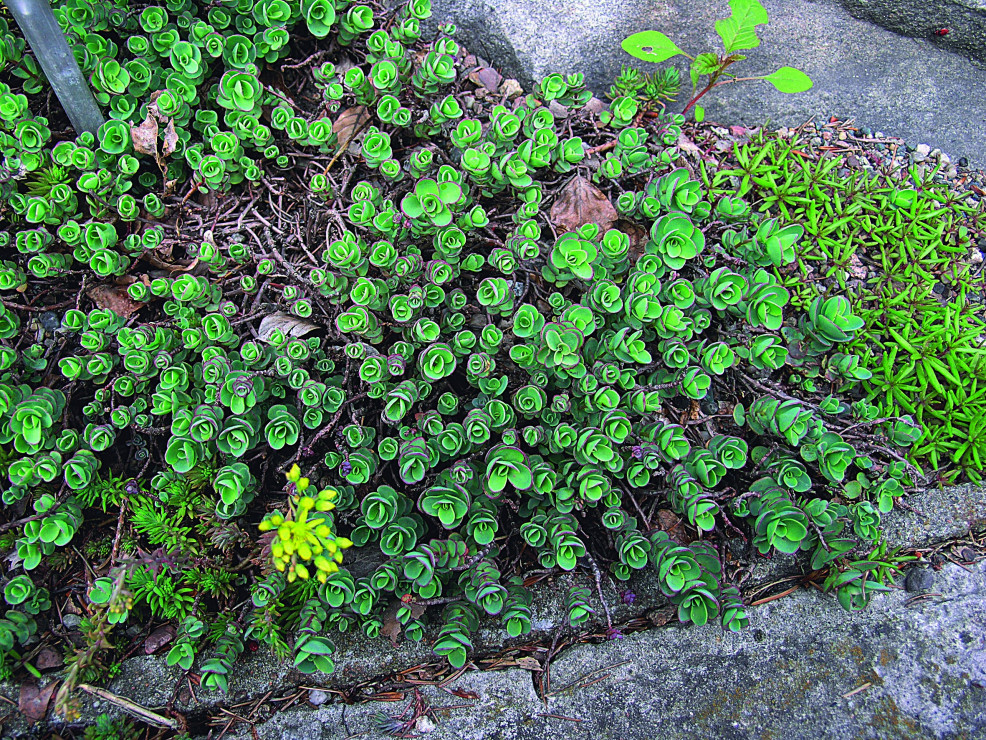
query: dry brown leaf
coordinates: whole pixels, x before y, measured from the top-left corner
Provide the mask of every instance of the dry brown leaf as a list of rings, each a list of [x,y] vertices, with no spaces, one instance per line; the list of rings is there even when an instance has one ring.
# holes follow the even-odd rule
[[[152,113],[148,112],[147,116],[140,125],[131,124],[131,136],[135,151],[157,158],[158,152],[157,147],[158,127],[158,123]]]
[[[659,627],[663,626],[674,619],[676,615],[676,608],[669,606],[652,610],[647,613],[647,617],[655,627]]]
[[[164,90],[155,90],[150,96],[150,101],[148,105],[148,112],[157,118],[160,123],[164,123],[168,118],[160,113],[157,103],[158,98],[163,94]]]
[[[43,671],[60,667],[65,663],[60,652],[50,647],[43,647],[35,657],[33,663],[38,670]]]
[[[47,713],[47,708],[58,682],[54,681],[40,689],[35,683],[26,683],[21,686],[18,704],[18,708],[32,723],[44,719]]]
[[[629,239],[629,253],[631,260],[635,261],[644,253],[646,244],[649,238],[649,234],[646,229],[632,222],[621,219],[615,223],[615,228],[628,235]]]
[[[657,513],[659,528],[667,534],[669,538],[677,544],[683,545],[693,540],[688,535],[684,525],[684,520],[669,510],[665,509],[660,509]]]
[[[175,639],[176,631],[174,627],[170,625],[166,625],[155,630],[144,640],[144,650],[145,654],[150,655],[155,653],[163,647]]]
[[[694,143],[684,132],[679,134],[677,144],[678,148],[687,153],[702,156],[702,149]]]
[[[608,230],[616,222],[618,214],[606,195],[583,176],[577,174],[560,191],[550,211],[550,219],[560,233],[575,231],[581,226],[590,223],[597,223],[602,231]]]
[[[179,141],[173,120],[169,120],[165,128],[163,135],[163,144],[161,152],[163,157],[171,155],[176,149]]]
[[[389,639],[395,648],[397,645],[397,640],[401,633],[403,628],[397,618],[397,613],[403,603],[398,599],[393,599],[383,615],[382,625],[380,629],[380,633]]]
[[[366,106],[354,106],[343,111],[333,124],[333,132],[337,137],[337,148],[341,149],[351,141],[365,124],[367,124],[370,118],[368,110]]]
[[[262,319],[258,330],[259,340],[269,343],[273,332],[279,329],[287,336],[296,337],[302,337],[318,329],[318,325],[283,312],[275,312]]]
[[[131,299],[126,289],[121,286],[105,284],[99,284],[88,290],[87,294],[96,304],[100,309],[109,309],[122,318],[128,318],[144,305]]]
[[[155,267],[172,273],[183,272],[192,272],[200,262],[197,257],[188,263],[174,263],[166,261],[163,257],[171,257],[171,247],[167,246],[145,252],[141,257]]]
[[[525,670],[528,670],[534,672],[540,672],[544,669],[536,658],[529,656],[519,658],[516,662],[517,666]]]

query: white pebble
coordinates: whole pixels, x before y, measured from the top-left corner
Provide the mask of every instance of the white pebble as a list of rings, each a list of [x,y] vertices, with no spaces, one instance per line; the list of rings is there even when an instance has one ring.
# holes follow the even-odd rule
[[[415,731],[427,734],[433,732],[436,728],[435,722],[426,716],[419,716],[415,722]]]

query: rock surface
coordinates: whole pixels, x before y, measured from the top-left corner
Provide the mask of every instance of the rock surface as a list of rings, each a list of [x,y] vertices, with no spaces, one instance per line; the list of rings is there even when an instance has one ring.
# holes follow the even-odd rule
[[[838,0],[854,16],[871,22],[905,36],[933,39],[936,46],[960,53],[986,63],[986,0]]]
[[[918,143],[928,143],[980,167],[986,165],[986,94],[986,67],[942,46],[972,36],[971,45],[986,57],[986,40],[980,40],[974,24],[964,22],[945,38],[933,35],[933,24],[925,15],[935,16],[934,8],[964,8],[986,28],[986,4],[980,0],[933,0],[921,4],[922,20],[892,10],[897,6],[918,7],[915,0],[843,0],[854,12],[878,19],[895,29],[910,30],[914,37],[904,36],[853,15],[835,0],[762,0],[772,20],[757,30],[762,43],[735,70],[742,75],[767,74],[786,64],[803,69],[815,81],[812,91],[786,96],[764,82],[741,83],[718,89],[703,98],[708,118],[731,124],[795,126],[812,117],[825,121],[832,115]],[[507,75],[527,84],[551,72],[581,72],[597,95],[603,97],[622,65],[638,61],[621,50],[620,41],[635,32],[651,29],[667,33],[680,47],[691,54],[720,48],[713,21],[729,15],[727,0],[570,0],[561,13],[557,4],[510,0],[434,0],[432,24],[454,22],[458,28],[457,38],[472,52],[481,55]],[[687,87],[687,61],[680,57],[676,61]],[[685,88],[671,109],[681,110],[687,100]],[[942,10],[942,24],[950,17]],[[641,64],[646,71],[658,66]]]
[[[436,714],[438,727],[428,736],[437,740],[545,740],[556,738],[686,739],[695,738],[972,738],[986,735],[986,562],[969,570],[950,564],[937,574],[937,593],[918,600],[903,590],[876,597],[866,611],[847,615],[830,596],[804,590],[752,610],[750,628],[741,634],[724,634],[718,627],[657,629],[599,645],[580,645],[563,654],[553,665],[546,706],[538,697],[530,671],[468,672],[439,690],[431,686],[420,689],[431,707],[472,705]],[[322,706],[318,711],[298,709],[281,713],[231,740],[326,739],[356,735],[374,739],[386,736],[373,732],[378,711],[397,716],[408,705],[371,703],[357,706]]]
[[[986,692],[973,682],[986,683],[986,563],[979,563],[973,575],[953,565],[935,574],[929,591],[907,608],[904,599],[920,595],[901,590],[875,598],[867,612],[849,616],[831,596],[804,591],[751,610],[751,627],[739,635],[724,634],[717,625],[696,629],[671,626],[596,645],[581,645],[561,654],[551,667],[552,696],[546,709],[533,688],[537,670],[470,671],[446,688],[477,693],[476,708],[440,714],[435,738],[558,738],[751,737],[758,723],[781,722],[774,737],[986,737]],[[360,633],[334,634],[336,673],[303,676],[265,650],[244,654],[232,667],[229,694],[190,687],[179,668],[166,666],[164,654],[137,656],[124,661],[109,691],[158,712],[174,698],[174,709],[198,721],[231,705],[248,707],[261,698],[297,695],[304,708],[292,707],[255,726],[261,739],[341,738],[368,729],[377,710],[400,714],[395,704],[340,705],[332,692],[316,710],[309,701],[323,697],[308,690],[355,686],[437,660],[428,645],[401,640],[396,649],[384,638],[370,640]],[[926,548],[986,526],[986,488],[967,486],[921,491],[907,497],[911,512],[898,507],[884,518],[884,538],[888,548]],[[556,635],[568,584],[564,577],[534,586],[533,635],[508,641],[497,621],[487,620],[473,638],[477,656],[502,654],[507,648]],[[625,586],[602,582],[615,625],[635,618],[658,626],[668,621],[653,571],[645,568]],[[746,591],[803,573],[805,564],[792,555],[750,560]],[[831,733],[789,734],[800,725],[787,714],[817,710],[821,696],[849,720],[863,722],[855,735],[832,718]],[[604,681],[581,690],[559,691],[579,676],[633,658]],[[90,725],[99,713],[120,714],[113,704],[81,694],[81,721]],[[36,737],[18,713],[2,720],[0,738]],[[439,690],[421,687],[433,707],[474,703]],[[878,668],[895,678],[882,684],[864,676],[882,660],[882,649],[894,659]],[[864,716],[871,722],[903,722],[907,732],[866,730]],[[0,681],[0,694],[16,704],[19,686]],[[867,681],[872,684],[849,704],[841,696]],[[591,598],[600,637],[605,626],[596,594]],[[905,688],[900,675],[917,670],[914,684]],[[715,722],[738,711],[737,727]],[[745,715],[742,709],[770,708],[773,714]],[[624,603],[619,590],[629,588],[635,595],[632,604]],[[804,693],[816,672],[823,688]],[[678,735],[655,730],[659,722],[668,722]],[[256,740],[242,724],[237,740]],[[939,691],[921,676],[941,676]],[[283,704],[267,705],[255,717],[264,717]],[[584,722],[544,717],[544,713],[573,717]],[[640,692],[636,699],[619,699],[623,692]],[[605,689],[605,699],[593,705],[592,697]],[[592,586],[591,576],[580,575],[582,585]],[[49,717],[48,727],[58,729],[62,723]]]

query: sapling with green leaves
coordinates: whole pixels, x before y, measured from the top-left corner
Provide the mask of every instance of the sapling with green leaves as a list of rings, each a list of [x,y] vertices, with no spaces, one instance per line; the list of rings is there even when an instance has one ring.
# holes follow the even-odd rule
[[[779,92],[796,93],[809,90],[813,83],[805,73],[793,67],[785,66],[768,75],[740,77],[729,70],[733,64],[746,60],[746,55],[737,52],[755,49],[761,44],[756,32],[757,26],[767,24],[769,20],[767,11],[758,0],[729,0],[731,17],[715,21],[715,29],[723,45],[724,52],[705,52],[693,56],[680,49],[667,35],[653,30],[639,32],[628,37],[622,43],[623,50],[640,60],[653,63],[661,63],[680,55],[690,59],[689,74],[692,85],[692,96],[681,113],[686,114],[694,108],[696,121],[704,120],[704,108],[697,103],[713,89],[737,82],[764,80],[771,83]],[[644,95],[655,99],[677,95],[677,87],[674,78],[649,79],[643,82],[626,69],[617,81],[616,92],[643,89]],[[704,86],[700,84],[704,77]]]

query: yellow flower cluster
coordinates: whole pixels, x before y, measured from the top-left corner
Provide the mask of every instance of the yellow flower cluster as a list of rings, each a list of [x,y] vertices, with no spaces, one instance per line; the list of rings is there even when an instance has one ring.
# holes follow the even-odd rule
[[[299,465],[294,465],[286,475],[289,482],[294,484],[297,494],[290,498],[287,518],[278,511],[268,515],[258,526],[261,531],[277,530],[277,537],[271,546],[275,567],[281,572],[287,571],[287,581],[292,582],[299,578],[303,580],[311,577],[310,563],[314,566],[315,576],[319,582],[325,583],[329,574],[336,572],[343,559],[343,551],[353,544],[349,539],[336,536],[332,529],[330,517],[321,515],[334,509],[338,492],[331,488],[324,489],[313,496],[305,494],[310,485],[309,479],[301,477]]]

